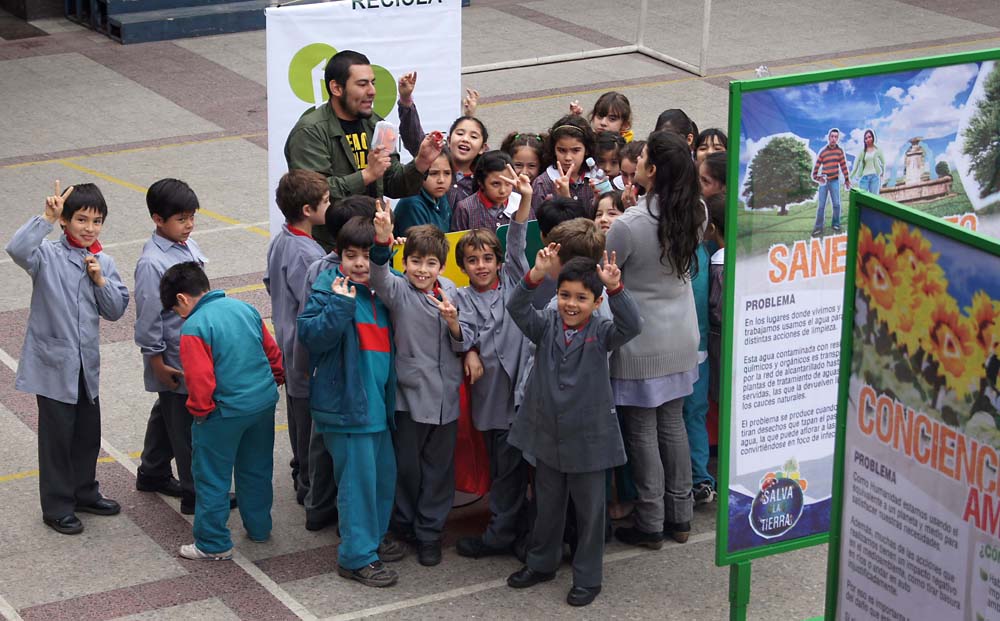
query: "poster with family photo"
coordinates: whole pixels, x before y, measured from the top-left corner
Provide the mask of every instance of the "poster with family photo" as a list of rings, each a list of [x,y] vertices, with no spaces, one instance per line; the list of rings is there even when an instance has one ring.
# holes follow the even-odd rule
[[[723,490],[727,506],[720,510],[719,560],[732,562],[769,553],[766,548],[808,538],[818,544],[829,530],[842,306],[847,249],[848,193],[854,188],[947,220],[985,235],[1000,237],[1000,49],[731,84],[731,127],[726,266],[729,291],[729,391],[722,404],[723,435],[728,434]]]

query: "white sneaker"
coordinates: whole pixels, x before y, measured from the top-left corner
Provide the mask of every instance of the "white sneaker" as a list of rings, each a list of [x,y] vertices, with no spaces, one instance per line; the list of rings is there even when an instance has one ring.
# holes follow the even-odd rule
[[[216,561],[231,560],[233,553],[232,549],[218,553],[206,553],[197,548],[196,543],[182,545],[178,551],[181,557],[191,560],[212,560]]]

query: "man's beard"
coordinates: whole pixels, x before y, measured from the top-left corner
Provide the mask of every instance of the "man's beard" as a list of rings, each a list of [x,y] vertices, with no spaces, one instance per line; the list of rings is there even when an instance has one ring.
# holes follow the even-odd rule
[[[358,109],[351,110],[348,105],[348,99],[346,93],[343,93],[338,99],[341,109],[349,112],[359,119],[366,119],[371,117],[373,113],[373,109],[365,111]]]

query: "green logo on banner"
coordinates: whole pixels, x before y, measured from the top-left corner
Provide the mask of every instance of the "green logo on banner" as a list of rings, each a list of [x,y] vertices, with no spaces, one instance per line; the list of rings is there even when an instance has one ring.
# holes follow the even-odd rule
[[[329,96],[324,82],[324,70],[330,58],[337,53],[337,49],[326,43],[313,43],[302,48],[294,55],[290,63],[288,76],[290,88],[295,95],[304,102],[314,105],[318,105],[328,100]],[[396,80],[388,70],[378,65],[373,65],[377,89],[376,97],[373,105],[375,113],[383,117],[389,114],[395,104],[397,93]]]

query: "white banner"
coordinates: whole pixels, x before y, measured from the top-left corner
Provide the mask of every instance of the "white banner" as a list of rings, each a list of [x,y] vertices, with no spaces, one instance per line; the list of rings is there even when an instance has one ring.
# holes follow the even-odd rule
[[[397,125],[396,97],[398,77],[415,70],[418,76],[414,97],[424,129],[446,131],[460,112],[461,74],[461,0],[343,0],[335,2],[266,9],[269,209],[272,235],[277,232],[284,220],[273,199],[278,182],[287,169],[284,153],[284,144],[291,129],[309,106],[327,105],[328,96],[323,77],[327,60],[338,51],[353,50],[368,56],[375,71],[377,92],[374,107],[376,113]]]

